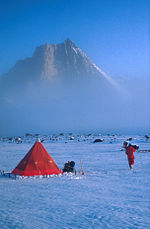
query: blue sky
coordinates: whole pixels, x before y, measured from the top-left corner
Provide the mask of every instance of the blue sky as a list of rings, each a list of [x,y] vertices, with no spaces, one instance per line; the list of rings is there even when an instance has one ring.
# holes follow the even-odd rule
[[[148,12],[150,8],[148,0],[79,0],[7,0],[0,0],[0,53],[1,57],[0,66],[0,74],[7,72],[16,62],[17,60],[32,56],[35,47],[45,43],[61,43],[68,37],[75,42],[77,46],[84,50],[91,59],[108,74],[113,77],[148,77],[148,55],[149,49],[148,44],[149,40],[148,25],[149,21]]]

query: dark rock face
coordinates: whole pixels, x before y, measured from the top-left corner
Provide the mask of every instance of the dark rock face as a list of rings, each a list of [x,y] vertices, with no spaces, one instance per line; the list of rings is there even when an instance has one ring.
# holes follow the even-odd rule
[[[99,75],[101,74],[101,70],[89,59],[83,51],[79,48],[69,39],[68,38],[65,42],[57,45],[51,44],[46,44],[41,46],[37,48],[33,56],[36,60],[43,58],[39,62],[43,63],[42,64],[41,74],[41,78],[50,79],[57,77],[81,77],[95,75]]]

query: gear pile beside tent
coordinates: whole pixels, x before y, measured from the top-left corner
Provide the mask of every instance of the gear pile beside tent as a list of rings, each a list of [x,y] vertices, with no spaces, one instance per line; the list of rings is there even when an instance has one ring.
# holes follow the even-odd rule
[[[56,174],[54,175],[62,174],[62,172],[58,167],[53,159],[46,150],[40,141],[40,139],[38,139],[38,140],[29,151],[25,156],[20,162],[17,166],[11,173],[15,175],[26,176],[34,176],[47,175],[51,175]]]

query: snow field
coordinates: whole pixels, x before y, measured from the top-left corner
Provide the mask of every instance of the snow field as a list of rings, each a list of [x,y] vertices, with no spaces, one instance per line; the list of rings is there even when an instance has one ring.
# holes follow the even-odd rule
[[[60,141],[53,143],[47,142],[42,144],[54,159],[59,168],[63,168],[63,164],[69,160],[74,160],[76,163],[76,170],[80,171],[80,159],[81,159],[85,175],[77,174],[77,176],[61,176],[46,179],[36,178],[18,179],[16,180],[3,177],[0,177],[0,228],[5,229],[25,229],[36,228],[43,229],[50,228],[54,229],[63,228],[70,229],[89,228],[93,229],[98,228],[112,228],[116,229],[123,228],[142,228],[150,228],[150,220],[149,216],[150,208],[150,189],[149,180],[150,176],[149,171],[150,157],[150,153],[141,153],[135,152],[135,163],[133,171],[129,169],[127,159],[124,151],[120,151],[122,144],[122,137],[111,144],[106,141],[94,144],[90,141],[82,142],[71,141],[67,143]],[[29,143],[16,144],[14,143],[0,142],[0,153],[1,157],[0,164],[0,169],[7,170],[12,170],[30,149],[33,144]],[[134,143],[138,143],[141,149],[150,149],[150,143],[146,141],[138,135]]]

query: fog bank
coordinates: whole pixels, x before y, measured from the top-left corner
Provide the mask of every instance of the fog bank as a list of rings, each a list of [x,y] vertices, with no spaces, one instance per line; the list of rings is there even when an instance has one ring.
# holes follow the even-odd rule
[[[123,128],[130,129],[143,128],[150,127],[150,122],[149,117],[150,113],[149,108],[149,97],[148,90],[149,85],[147,81],[129,80],[124,81],[123,85],[113,86],[110,84],[109,86],[103,85],[98,80],[94,80],[89,83],[79,82],[71,84],[61,85],[53,85],[48,82],[31,84],[21,90],[15,89],[8,91],[4,94],[1,94],[0,131],[0,136],[21,135],[28,132],[35,133],[41,133],[43,134],[60,131],[84,131],[93,130],[114,129],[114,130]]]

